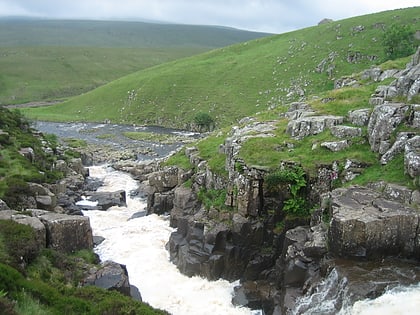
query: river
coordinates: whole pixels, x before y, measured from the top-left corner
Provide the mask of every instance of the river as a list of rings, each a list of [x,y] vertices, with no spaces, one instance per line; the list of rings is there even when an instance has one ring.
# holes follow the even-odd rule
[[[165,246],[173,229],[169,227],[169,221],[167,217],[154,215],[144,216],[146,204],[145,200],[137,197],[127,197],[127,207],[112,207],[108,211],[90,210],[83,213],[90,218],[93,234],[101,236],[106,239],[94,249],[102,260],[112,260],[126,265],[130,280],[130,283],[138,287],[144,301],[157,308],[163,309],[175,315],[198,314],[202,315],[227,314],[252,314],[251,309],[234,307],[231,303],[232,294],[235,284],[223,280],[211,281],[198,277],[188,277],[181,274],[176,267],[169,260],[169,255]],[[90,167],[90,176],[101,180],[105,183],[98,191],[112,191],[123,189],[129,192],[137,189],[137,183],[128,175],[105,166]],[[136,218],[130,218],[136,213]]]
[[[132,197],[129,192],[137,189],[138,183],[127,174],[103,165],[90,167],[90,176],[105,182],[99,190],[106,191],[115,191],[123,188],[127,193],[127,207],[114,207],[106,211],[83,211],[90,219],[94,235],[102,236],[106,240],[95,248],[102,260],[112,260],[126,265],[131,283],[139,288],[144,301],[157,308],[163,309],[175,315],[205,314],[260,314],[247,308],[234,307],[230,302],[235,284],[223,280],[211,281],[197,277],[185,277],[169,260],[169,256],[165,246],[173,229],[169,227],[168,217],[153,215],[145,216],[146,201],[138,197]],[[342,280],[333,271],[313,293],[298,300],[293,314],[322,315],[328,314],[351,315],[367,314],[371,315],[420,314],[420,284],[410,285],[396,279],[397,284],[390,288],[380,297],[353,302],[347,296],[346,279]],[[188,133],[156,127],[152,128],[116,125],[79,123],[75,124],[61,123],[38,123],[34,126],[42,132],[53,133],[62,138],[72,137],[86,140],[90,143],[111,145],[117,149],[129,145],[138,146],[138,142],[133,143],[121,136],[124,131],[140,131],[188,135]],[[177,143],[169,145],[152,144],[158,157],[165,156],[183,144]],[[116,134],[111,138],[97,136],[110,133]],[[139,156],[139,160],[153,158],[150,156]],[[415,277],[411,283],[418,283],[418,276]],[[195,133],[190,137],[198,137]],[[337,300],[341,301],[337,307]]]

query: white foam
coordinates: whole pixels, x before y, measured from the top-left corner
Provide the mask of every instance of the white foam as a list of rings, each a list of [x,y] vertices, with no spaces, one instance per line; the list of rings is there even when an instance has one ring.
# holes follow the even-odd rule
[[[137,286],[142,294],[143,300],[153,306],[167,311],[175,315],[198,314],[204,315],[227,314],[251,314],[250,309],[234,307],[231,303],[233,288],[235,284],[223,280],[211,281],[198,277],[188,277],[181,274],[176,267],[169,260],[169,256],[165,246],[173,229],[169,227],[168,217],[153,215],[130,219],[133,214],[144,209],[146,205],[144,200],[127,198],[128,207],[113,207],[106,211],[84,211],[85,215],[89,216],[94,235],[105,236],[105,240],[95,249],[103,261],[109,259],[126,265],[130,279],[130,283]],[[91,176],[100,178],[106,185],[102,190],[114,191],[120,189],[132,190],[136,188],[136,183],[129,175],[119,172],[111,171],[105,167],[91,167],[90,172]]]
[[[353,315],[393,315],[420,314],[420,284],[408,287],[398,287],[388,291],[377,299],[357,301],[349,311],[344,314]]]

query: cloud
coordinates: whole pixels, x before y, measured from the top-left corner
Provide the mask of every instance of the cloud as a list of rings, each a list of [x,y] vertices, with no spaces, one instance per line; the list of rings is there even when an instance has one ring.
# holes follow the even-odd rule
[[[204,24],[228,26],[251,30],[275,32],[279,33],[316,24],[323,18],[331,18],[335,20],[370,13],[391,9],[414,6],[418,5],[418,0],[350,0],[324,0],[320,1],[292,0],[178,0],[51,0],[0,0],[0,15],[18,15],[57,18],[114,19],[124,18],[129,19],[144,19],[189,24]]]

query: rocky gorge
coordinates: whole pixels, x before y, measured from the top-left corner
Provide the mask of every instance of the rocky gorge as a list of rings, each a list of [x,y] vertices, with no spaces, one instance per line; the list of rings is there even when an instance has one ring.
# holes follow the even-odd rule
[[[356,139],[363,138],[384,166],[399,154],[403,154],[404,171],[413,183],[408,187],[382,181],[376,181],[364,186],[350,184],[368,166],[353,158],[337,161],[329,165],[316,165],[316,172],[306,173],[296,161],[284,160],[278,167],[280,175],[282,171],[295,174],[295,181],[281,180],[269,186],[270,170],[263,166],[246,164],[240,157],[240,150],[247,139],[274,137],[278,121],[260,122],[251,117],[243,119],[238,126],[233,127],[218,152],[225,157],[223,175],[214,171],[206,160],[202,158],[197,147],[187,145],[183,150],[192,167],[165,166],[159,161],[128,159],[113,162],[113,167],[129,173],[141,183],[137,193],[147,197],[147,214],[169,214],[171,227],[175,228],[167,243],[170,259],[181,272],[189,276],[199,275],[214,280],[221,278],[233,281],[240,279],[233,298],[235,304],[263,310],[265,314],[303,314],[314,306],[311,302],[305,306],[299,302],[312,295],[329,279],[336,290],[332,293],[334,305],[326,314],[336,314],[344,305],[361,299],[378,297],[389,287],[419,282],[420,236],[419,188],[420,178],[420,104],[390,101],[396,96],[403,96],[408,100],[415,98],[420,92],[420,49],[405,70],[385,73],[379,69],[369,69],[362,75],[373,80],[395,79],[390,85],[378,87],[366,108],[348,112],[347,116],[319,115],[305,102],[291,103],[282,118],[289,119],[284,133],[297,140],[326,131],[330,132],[336,140],[312,144],[334,154],[352,146]],[[37,232],[37,250],[47,247],[69,252],[84,248],[92,249],[94,241],[89,222],[81,211],[90,209],[89,205],[76,205],[86,197],[102,210],[126,205],[128,192],[121,190],[105,193],[96,191],[101,183],[90,181],[85,164],[96,155],[89,154],[67,161],[57,160],[54,165],[67,176],[55,184],[42,185],[31,183],[27,194],[19,200],[25,214],[11,210],[3,203],[0,218],[32,226]],[[123,293],[138,297],[138,293],[131,292],[126,269],[118,264],[108,262],[85,277],[86,284],[114,287],[102,279],[107,275],[117,283]],[[310,211],[303,215],[291,215],[285,210],[297,197],[303,198]],[[354,84],[355,79],[347,78],[335,83],[337,89]],[[223,206],[219,207],[205,203],[209,200],[222,199]],[[305,184],[293,190],[293,185],[303,178]],[[285,143],[282,149],[293,150],[293,143]]]
[[[211,170],[206,160],[201,159],[197,147],[187,147],[184,151],[194,170],[167,167],[150,175],[149,180],[148,213],[171,213],[171,226],[175,227],[168,244],[171,260],[186,275],[199,275],[212,279],[241,279],[241,284],[237,289],[233,302],[262,310],[267,314],[289,314],[296,308],[296,299],[314,292],[322,279],[339,270],[338,279],[345,279],[352,300],[381,295],[386,287],[391,287],[399,283],[418,283],[420,274],[417,263],[420,258],[419,209],[420,148],[419,123],[419,105],[390,102],[392,96],[401,95],[411,99],[419,94],[419,49],[405,70],[386,74],[377,69],[367,70],[363,75],[378,80],[381,75],[385,78],[390,75],[396,78],[389,86],[380,86],[370,100],[370,108],[349,112],[347,116],[319,116],[305,103],[292,103],[285,115],[289,120],[286,131],[293,138],[300,139],[329,130],[338,140],[318,144],[334,153],[352,145],[352,138],[362,136],[362,128],[367,128],[366,140],[382,165],[389,163],[397,154],[403,153],[405,173],[412,178],[415,189],[384,182],[374,182],[366,186],[350,186],[334,189],[334,181],[349,182],[360,174],[365,166],[358,161],[350,159],[319,167],[313,176],[306,175],[305,199],[313,206],[309,216],[303,217],[286,215],[283,208],[291,194],[290,183],[274,195],[269,190],[265,182],[269,170],[257,165],[247,165],[238,157],[241,146],[248,139],[258,137],[273,137],[276,121],[261,123],[250,118],[240,126],[234,127],[218,152],[226,156],[225,165],[227,176],[220,176]],[[226,210],[206,207],[200,195],[204,191],[224,191]],[[336,314],[343,305],[343,299],[337,298],[335,306],[327,314]],[[283,169],[294,168],[298,163],[285,160],[279,167]],[[365,270],[362,282],[352,268]],[[378,270],[389,270],[378,279]],[[392,270],[392,262],[400,266]],[[403,125],[407,131],[399,131]]]

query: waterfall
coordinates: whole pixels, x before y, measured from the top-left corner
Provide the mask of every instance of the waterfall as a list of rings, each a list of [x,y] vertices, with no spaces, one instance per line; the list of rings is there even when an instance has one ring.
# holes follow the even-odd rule
[[[354,302],[348,291],[347,280],[345,277],[340,277],[335,267],[326,278],[317,286],[313,292],[297,299],[295,309],[290,312],[290,314],[297,315],[375,315],[397,315],[420,314],[420,284],[408,286],[399,286],[386,290],[384,294],[374,299],[366,299]]]
[[[165,246],[173,229],[169,227],[169,221],[167,217],[154,215],[145,216],[146,203],[143,199],[131,197],[129,192],[137,189],[137,183],[127,174],[113,170],[104,166],[90,167],[90,176],[101,180],[105,183],[99,190],[104,191],[115,191],[123,188],[127,193],[127,207],[113,207],[106,211],[92,210],[83,212],[90,220],[94,235],[104,236],[105,240],[94,249],[102,260],[112,260],[126,265],[131,283],[139,288],[144,301],[157,308],[163,309],[174,315],[199,314],[252,314],[251,309],[234,307],[231,303],[234,284],[223,280],[211,281],[198,277],[189,277],[182,275],[176,267],[169,260],[169,256]]]
[[[368,299],[355,302],[353,306],[342,311],[339,315],[397,315],[420,314],[420,284],[409,286],[401,286],[388,290],[381,296],[375,299]]]
[[[316,287],[314,291],[297,300],[295,308],[291,313],[293,315],[299,315],[303,314],[308,315],[313,315],[317,314],[321,315],[332,315],[337,313],[343,306],[347,302],[346,298],[347,294],[347,278],[340,278],[336,269],[334,268],[324,280]]]

